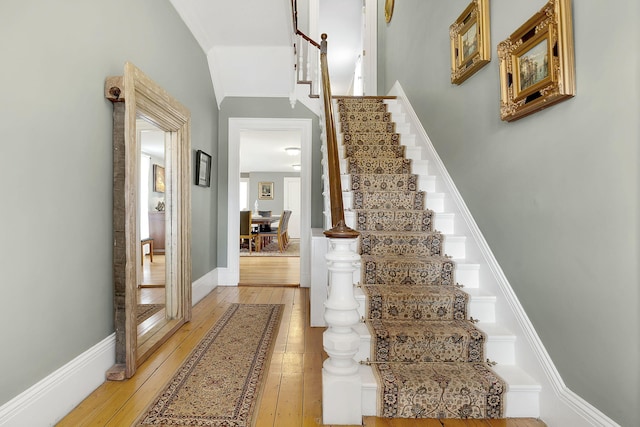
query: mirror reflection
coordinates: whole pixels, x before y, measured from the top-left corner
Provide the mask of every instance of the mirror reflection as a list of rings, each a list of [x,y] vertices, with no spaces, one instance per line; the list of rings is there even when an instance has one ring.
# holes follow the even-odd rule
[[[140,149],[139,156],[140,175],[138,198],[139,203],[138,228],[140,236],[140,264],[142,268],[138,270],[137,287],[137,307],[136,314],[137,322],[138,348],[143,347],[149,343],[155,332],[165,324],[168,319],[166,308],[172,305],[166,300],[172,293],[167,291],[167,267],[165,250],[166,244],[166,194],[169,189],[165,180],[167,174],[165,158],[165,132],[138,116],[136,123],[136,134]]]

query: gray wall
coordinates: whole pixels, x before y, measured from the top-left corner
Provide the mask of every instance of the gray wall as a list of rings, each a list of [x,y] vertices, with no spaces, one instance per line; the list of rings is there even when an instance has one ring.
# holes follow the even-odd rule
[[[113,333],[112,272],[112,104],[104,98],[104,81],[107,76],[122,75],[125,61],[131,61],[191,110],[193,148],[215,153],[217,149],[217,109],[206,58],[168,0],[113,0],[44,2],[32,0],[5,0],[0,3],[0,78],[4,100],[0,106],[0,181],[3,185],[0,213],[0,334],[2,338],[0,396],[1,405]],[[193,275],[195,279],[216,267],[215,228],[216,186],[208,189],[193,188]]]
[[[637,0],[615,2],[574,1],[573,8],[577,87],[577,97],[510,124],[499,120],[499,77],[496,47],[547,2],[540,0],[491,0],[492,61],[460,86],[450,85],[450,45],[448,28],[470,1],[405,0],[397,2],[390,26],[380,20],[380,60],[381,93],[387,93],[396,80],[400,82],[488,242],[568,387],[623,426],[639,425],[639,373],[639,229],[639,91],[638,86],[640,41],[637,21],[640,11]]]
[[[312,155],[311,186],[313,190],[311,196],[311,227],[322,227],[322,213],[323,207],[321,173],[321,144],[318,117],[299,101],[293,110],[287,98],[242,98],[226,97],[221,104],[219,119],[218,174],[217,172],[218,198],[218,266],[227,266],[227,243],[228,181],[228,124],[229,118],[303,118],[312,120]],[[252,209],[254,200],[250,199],[250,208]]]
[[[249,193],[249,206],[252,211],[257,198],[258,200],[259,210],[271,210],[273,215],[281,215],[284,208],[284,177],[301,177],[299,172],[257,172],[250,172]],[[258,199],[259,182],[274,182],[273,193],[273,199],[266,199],[262,200]]]

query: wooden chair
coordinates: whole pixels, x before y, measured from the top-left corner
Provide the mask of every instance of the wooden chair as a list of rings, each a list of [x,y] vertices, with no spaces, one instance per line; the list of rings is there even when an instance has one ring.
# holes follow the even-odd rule
[[[291,214],[291,210],[284,210],[281,216],[278,224],[278,228],[269,232],[258,232],[260,242],[268,240],[274,237],[276,237],[278,244],[279,252],[283,252],[285,251],[289,241],[288,232],[288,221]]]
[[[252,212],[250,211],[240,211],[240,245],[246,238],[248,241],[249,252],[251,255],[252,249],[252,244],[255,244],[256,251],[260,252],[260,243],[259,234],[252,232],[252,222],[251,218]]]

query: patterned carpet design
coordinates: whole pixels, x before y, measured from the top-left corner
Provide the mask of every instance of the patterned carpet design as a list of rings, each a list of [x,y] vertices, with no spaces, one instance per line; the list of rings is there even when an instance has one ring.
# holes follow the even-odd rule
[[[244,256],[261,257],[259,256],[268,257],[300,257],[300,239],[295,238],[291,238],[284,252],[280,252],[277,240],[276,238],[270,243],[263,247],[258,251],[253,250],[250,254],[246,246],[240,248],[239,256]]]
[[[484,355],[485,335],[468,319],[467,309],[469,297],[455,281],[455,264],[443,251],[445,236],[433,228],[433,212],[425,208],[425,193],[418,188],[418,177],[411,173],[411,160],[407,159],[394,123],[382,98],[344,98],[338,100],[338,111],[343,139],[343,148],[351,180],[357,229],[361,232],[362,287],[367,299],[365,321],[372,335],[372,365],[379,384],[379,416],[394,418],[502,418],[506,384],[490,368]]]
[[[280,304],[232,304],[188,357],[175,375],[138,420],[135,426],[169,426],[248,427],[254,425],[256,412],[281,321],[284,306]]]
[[[164,304],[137,304],[137,325],[143,322],[152,316],[156,313],[164,308]]]

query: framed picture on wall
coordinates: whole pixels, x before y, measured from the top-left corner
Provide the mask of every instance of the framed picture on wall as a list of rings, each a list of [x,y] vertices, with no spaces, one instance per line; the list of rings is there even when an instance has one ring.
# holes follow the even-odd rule
[[[264,200],[271,200],[274,198],[273,191],[274,183],[272,182],[259,182],[258,197],[259,199]]]
[[[461,84],[485,65],[490,62],[491,56],[490,41],[489,0],[473,0],[450,27],[451,53],[451,82],[455,84]]]
[[[165,168],[157,164],[153,164],[153,192],[165,193]]]
[[[204,187],[210,187],[211,165],[211,156],[204,152],[199,149],[196,154],[196,185]]]
[[[550,0],[545,6],[505,40],[498,45],[498,54],[500,62],[500,75],[501,97],[500,109],[501,119],[505,121],[513,121],[575,96],[575,71],[571,3],[570,0]]]

